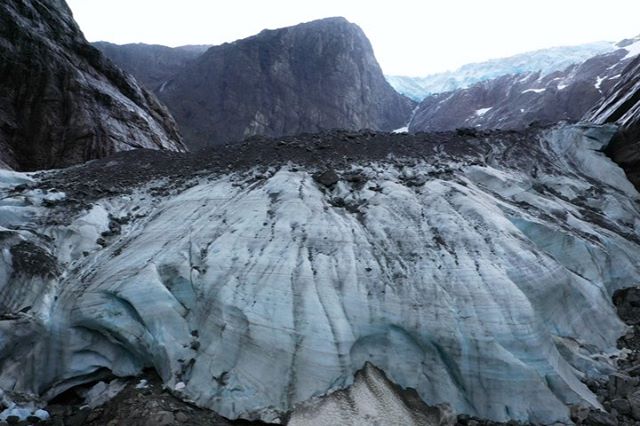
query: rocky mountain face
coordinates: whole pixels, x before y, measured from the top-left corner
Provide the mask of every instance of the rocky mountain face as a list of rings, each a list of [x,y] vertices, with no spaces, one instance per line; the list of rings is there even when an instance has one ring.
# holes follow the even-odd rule
[[[193,148],[241,140],[254,135],[279,136],[336,128],[355,129],[392,130],[406,125],[414,103],[397,93],[386,81],[375,58],[370,43],[360,28],[342,18],[330,18],[276,30],[266,30],[253,37],[211,48],[165,84],[160,87],[157,94],[168,105],[179,124],[188,145]]]
[[[154,369],[172,395],[228,417],[303,424],[349,413],[354,423],[367,418],[389,419],[389,413],[409,414],[400,424],[420,423],[416,402],[395,387],[410,388],[429,405],[448,403],[453,411],[500,421],[514,419],[545,424],[569,421],[573,404],[602,408],[594,392],[581,381],[612,374],[618,353],[615,340],[626,332],[610,300],[615,290],[640,282],[640,234],[637,223],[640,196],[615,164],[601,152],[616,131],[613,126],[582,126],[507,132],[487,131],[387,135],[373,132],[337,132],[272,139],[257,138],[193,154],[145,150],[123,153],[77,167],[32,175],[12,172],[0,172],[0,248],[0,389],[43,404],[82,385]],[[445,410],[431,413],[443,421],[450,418]]]
[[[625,169],[628,177],[636,186],[640,188],[640,57],[638,57],[624,70],[618,83],[602,101],[602,102],[586,115],[585,119],[597,123],[615,123],[619,125],[620,129],[607,151],[612,158]]]
[[[185,68],[187,64],[197,58],[211,46],[207,45],[190,45],[173,48],[160,45],[141,44],[143,43],[119,45],[107,42],[96,42],[92,44],[119,67],[132,75],[147,88],[156,92],[161,86]]]
[[[577,121],[606,95],[621,77],[623,71],[640,51],[636,52],[636,46],[640,46],[640,41],[613,52],[593,57],[578,65],[573,65],[566,69],[545,75],[540,72],[510,75],[476,84],[468,88],[426,97],[415,112],[409,125],[409,131],[437,131],[468,127],[481,128],[522,129],[533,123],[555,123],[562,120]]]
[[[62,167],[105,156],[115,152],[137,148],[184,150],[175,122],[167,111],[152,94],[140,88],[133,78],[120,70],[85,40],[64,0],[7,0],[0,3],[0,166],[22,170]]]
[[[543,77],[554,72],[561,71],[572,65],[580,64],[586,60],[598,55],[610,53],[623,45],[606,42],[598,42],[575,46],[557,47],[524,53],[508,57],[464,65],[456,70],[420,77],[396,76],[385,76],[391,85],[400,93],[405,95],[418,102],[430,95],[464,89],[481,82],[495,79],[509,75],[522,74],[529,74],[539,72]]]

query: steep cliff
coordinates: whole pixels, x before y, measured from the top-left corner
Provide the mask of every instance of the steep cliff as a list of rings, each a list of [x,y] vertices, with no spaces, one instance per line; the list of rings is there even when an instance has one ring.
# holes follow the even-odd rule
[[[173,48],[160,45],[152,45],[139,43],[119,45],[107,42],[96,42],[91,44],[98,49],[122,69],[131,74],[149,90],[156,91],[166,82],[171,79],[186,67],[186,65],[198,57],[211,46],[203,45],[190,45]]]
[[[141,148],[180,150],[184,149],[174,121],[164,106],[150,93],[140,88],[134,79],[117,68],[96,49],[87,43],[64,0],[8,0],[0,3],[0,162],[11,169],[29,170],[67,166],[120,151]]]
[[[406,124],[414,103],[394,91],[385,79],[373,53],[370,43],[360,28],[342,18],[330,18],[281,29],[264,31],[253,37],[211,48],[168,83],[160,88],[157,94],[168,105],[179,124],[187,143],[191,148],[242,140],[253,135],[280,136],[335,128],[354,129],[392,130]]]

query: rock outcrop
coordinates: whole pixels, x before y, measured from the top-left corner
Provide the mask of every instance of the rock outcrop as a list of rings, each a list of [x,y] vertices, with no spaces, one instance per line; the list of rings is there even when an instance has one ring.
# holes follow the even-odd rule
[[[280,136],[337,128],[348,129],[368,129],[389,131],[406,125],[413,107],[413,102],[395,92],[385,79],[373,53],[370,43],[360,28],[342,18],[330,18],[276,30],[266,30],[253,37],[211,48],[158,90],[157,94],[169,107],[180,126],[188,147],[194,148],[242,140],[253,135]]]
[[[150,93],[140,88],[133,78],[120,70],[85,40],[64,0],[8,0],[0,3],[0,165],[14,169],[27,170],[62,167],[105,156],[118,151],[141,148],[185,150],[174,121],[164,106]]]
[[[107,57],[123,70],[131,74],[147,88],[155,92],[161,88],[162,84],[170,80],[188,65],[192,61],[201,55],[211,46],[207,45],[189,45],[172,48],[160,45],[152,45],[139,43],[119,45],[102,41],[91,44],[98,49]]]
[[[640,189],[640,57],[638,57],[622,72],[622,76],[619,82],[594,110],[587,114],[585,119],[596,123],[616,123],[621,127],[607,151],[611,158],[624,168],[629,179]]]
[[[571,404],[601,407],[593,392],[580,381],[586,377],[603,377],[613,372],[617,338],[626,331],[611,303],[612,292],[640,281],[640,235],[636,226],[640,197],[620,168],[601,152],[616,129],[584,126],[520,132],[461,132],[409,135],[338,132],[266,140],[259,138],[194,154],[141,150],[38,176],[6,172],[0,174],[0,312],[0,388],[51,399],[80,384],[139,374],[144,368],[153,368],[173,394],[229,417],[281,422],[300,404],[353,385],[354,374],[368,362],[383,371],[391,382],[414,390],[429,405],[448,403],[454,411],[502,422],[512,419],[548,424],[569,420]]]

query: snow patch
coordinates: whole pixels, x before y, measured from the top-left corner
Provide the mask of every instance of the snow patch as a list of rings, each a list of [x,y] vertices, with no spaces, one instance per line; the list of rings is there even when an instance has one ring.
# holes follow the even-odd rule
[[[639,40],[628,46],[625,46],[624,49],[628,51],[627,55],[622,60],[632,58],[640,54],[640,40]]]
[[[479,117],[483,116],[484,115],[489,111],[493,108],[492,107],[488,107],[486,108],[482,108],[475,111],[475,115]]]
[[[542,88],[538,89],[528,89],[521,92],[523,94],[530,93],[541,93],[546,91],[546,88]]]
[[[601,89],[601,85],[602,83],[605,79],[605,77],[603,77],[597,76],[595,85],[594,86],[595,88],[599,90]]]

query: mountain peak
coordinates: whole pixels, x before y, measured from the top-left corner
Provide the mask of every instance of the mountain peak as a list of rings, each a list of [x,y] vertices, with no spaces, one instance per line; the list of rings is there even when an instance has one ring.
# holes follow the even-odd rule
[[[242,140],[253,135],[277,136],[339,128],[354,130],[366,128],[389,131],[405,125],[414,104],[393,90],[384,77],[368,39],[358,26],[341,17],[332,17],[274,30],[265,30],[255,36],[211,48],[164,85],[157,93],[168,105],[181,126],[187,142],[194,148],[210,145]]]

